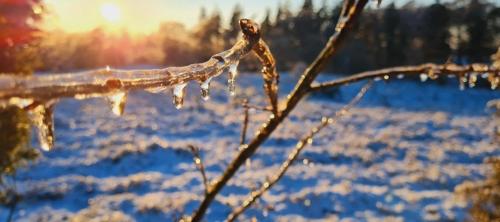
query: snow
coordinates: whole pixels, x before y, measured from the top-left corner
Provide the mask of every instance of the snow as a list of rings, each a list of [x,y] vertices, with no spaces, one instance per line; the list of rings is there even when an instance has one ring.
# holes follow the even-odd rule
[[[483,162],[489,157],[500,156],[499,143],[492,138],[498,122],[485,108],[487,101],[498,98],[499,94],[486,88],[459,90],[458,84],[440,85],[429,80],[424,83],[404,80],[378,81],[358,106],[336,124],[323,130],[303,152],[284,178],[239,218],[245,221],[253,217],[261,221],[427,221],[462,220],[467,217],[467,202],[454,194],[454,187],[467,180],[476,181],[485,177],[489,169]],[[201,200],[204,191],[202,179],[194,164],[188,145],[199,145],[209,179],[215,179],[237,153],[243,110],[232,103],[226,88],[226,79],[218,77],[211,82],[210,101],[201,100],[199,84],[188,84],[183,109],[175,110],[171,94],[135,92],[129,94],[123,117],[114,116],[104,99],[77,100],[62,100],[55,108],[56,147],[29,167],[20,171],[17,177],[18,190],[25,197],[18,207],[13,219],[20,221],[171,221],[194,211]],[[337,95],[316,94],[309,96],[274,133],[270,138],[228,184],[212,204],[205,218],[209,221],[223,221],[233,206],[240,204],[249,192],[262,184],[266,178],[275,173],[299,138],[320,121],[321,117],[331,115],[357,93],[360,83],[342,88]],[[265,104],[260,76],[242,73],[237,80],[237,95],[250,95],[252,104]],[[268,118],[268,114],[252,109],[248,137],[252,137],[257,128]],[[292,89],[295,77],[283,75],[280,86],[281,98]],[[5,218],[8,212],[6,208],[1,208],[0,218]],[[324,75],[322,79],[331,79],[333,75]]]

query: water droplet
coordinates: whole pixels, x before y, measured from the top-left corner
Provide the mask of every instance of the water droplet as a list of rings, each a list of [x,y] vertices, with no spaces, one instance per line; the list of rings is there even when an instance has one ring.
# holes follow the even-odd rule
[[[54,136],[53,113],[53,103],[48,105],[37,105],[34,109],[29,111],[30,117],[32,122],[37,129],[38,137],[40,145],[43,150],[48,151],[53,147],[54,143]]]
[[[494,73],[490,73],[488,77],[488,81],[489,81],[491,85],[491,89],[493,90],[497,89],[500,84],[500,76],[495,76],[495,74]]]
[[[184,100],[185,88],[187,84],[188,83],[184,83],[176,85],[175,85],[173,89],[173,95],[174,97],[173,102],[175,106],[176,109],[178,109],[182,108]]]
[[[404,77],[404,75],[402,74],[398,74],[397,77],[399,79],[403,79]]]
[[[375,77],[374,79],[375,81],[379,81],[383,79],[380,77]]]
[[[459,86],[460,90],[465,90],[465,83],[467,83],[467,76],[464,74],[460,74],[459,77]]]
[[[106,97],[111,107],[113,113],[118,116],[121,116],[124,112],[125,107],[127,99],[127,93],[123,92],[117,92]]]
[[[384,80],[388,80],[389,79],[389,75],[384,75],[383,79],[384,77]]]
[[[211,77],[207,79],[200,84],[201,92],[202,99],[206,101],[210,98],[209,91],[210,83],[212,79],[212,77]]]
[[[228,90],[231,96],[234,96],[235,94],[235,80],[238,74],[238,69],[239,61],[235,61],[237,62],[231,64],[229,67],[228,74],[229,72],[228,85]]]
[[[471,88],[475,87],[477,80],[477,75],[476,73],[473,73],[469,74],[469,88]]]
[[[423,73],[421,75],[420,73],[420,78],[421,82],[423,82],[427,81],[428,77],[428,75]]]

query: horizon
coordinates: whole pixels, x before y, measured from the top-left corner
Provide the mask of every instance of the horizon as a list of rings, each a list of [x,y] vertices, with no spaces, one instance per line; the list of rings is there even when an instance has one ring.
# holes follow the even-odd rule
[[[42,25],[42,29],[49,30],[60,30],[69,33],[82,33],[101,28],[110,33],[120,33],[125,32],[134,35],[147,35],[156,32],[162,23],[169,22],[176,22],[182,24],[189,29],[193,28],[199,20],[200,12],[203,7],[209,15],[215,11],[220,12],[225,26],[231,15],[236,5],[240,5],[243,12],[243,16],[261,22],[264,18],[267,9],[271,9],[271,16],[275,16],[275,10],[280,4],[288,3],[293,12],[297,11],[303,3],[303,1],[278,0],[273,1],[259,0],[249,1],[237,0],[227,4],[227,0],[217,0],[209,1],[199,0],[185,1],[163,0],[146,0],[141,2],[129,0],[76,0],[70,1],[44,0],[48,13]],[[325,2],[328,7],[332,7],[341,1],[335,1],[313,0],[316,10]],[[406,0],[397,2],[393,1],[383,1],[381,8],[382,8],[394,2],[398,7],[412,1]],[[419,5],[425,5],[434,2],[434,0],[416,0],[415,3]],[[374,4],[369,7],[375,7]]]

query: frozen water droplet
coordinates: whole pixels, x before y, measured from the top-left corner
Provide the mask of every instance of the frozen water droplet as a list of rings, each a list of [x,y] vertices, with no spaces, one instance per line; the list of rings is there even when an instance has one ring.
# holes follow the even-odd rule
[[[389,75],[384,75],[384,80],[388,80],[389,79]]]
[[[36,126],[38,133],[38,137],[40,145],[43,150],[48,151],[53,147],[54,143],[54,136],[53,113],[53,104],[48,105],[39,105],[29,112],[32,123]]]
[[[112,109],[112,111],[115,115],[120,116],[124,113],[125,106],[127,99],[127,94],[124,92],[117,92],[106,97]]]
[[[174,104],[176,109],[178,109],[182,108],[184,100],[185,88],[187,84],[188,83],[183,83],[174,86],[173,93],[174,98],[173,101]]]
[[[421,75],[420,73],[420,78],[421,82],[423,82],[427,81],[428,77],[428,75],[423,73]]]
[[[459,77],[459,86],[460,90],[465,90],[465,83],[467,83],[467,76],[463,74],[460,74]]]
[[[404,77],[404,75],[402,74],[398,74],[397,77],[399,79],[403,79]]]
[[[201,92],[202,99],[206,101],[210,98],[209,91],[210,83],[212,79],[212,77],[211,77],[207,79],[200,84]]]
[[[238,69],[239,61],[237,61],[233,63],[229,66],[228,74],[229,72],[228,85],[228,90],[231,96],[234,96],[235,94],[235,80],[238,74]]]
[[[383,78],[378,77],[375,77],[374,79],[375,81],[379,81]]]
[[[469,88],[471,88],[475,87],[477,80],[477,74],[475,73],[471,73],[469,76]]]
[[[482,75],[481,73],[481,77],[484,79],[487,79],[489,75],[488,73],[484,73]]]
[[[497,89],[500,84],[500,76],[495,76],[495,74],[494,73],[490,73],[488,77],[488,81],[489,81],[491,85],[491,89],[493,90]]]

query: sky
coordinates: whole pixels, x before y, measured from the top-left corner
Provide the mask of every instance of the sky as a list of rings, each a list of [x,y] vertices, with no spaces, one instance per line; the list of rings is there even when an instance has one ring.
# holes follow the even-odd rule
[[[45,21],[44,27],[49,30],[54,29],[59,29],[68,32],[83,32],[91,30],[98,27],[102,27],[109,31],[119,31],[124,30],[134,34],[146,34],[151,33],[157,30],[160,23],[167,21],[173,21],[185,24],[188,28],[192,27],[197,23],[200,13],[200,8],[205,7],[208,14],[215,10],[220,11],[225,21],[230,17],[235,5],[238,4],[243,8],[243,13],[244,17],[261,21],[265,14],[266,9],[275,10],[279,4],[288,1],[292,10],[297,10],[303,2],[303,0],[45,0],[46,5],[50,15]],[[315,7],[321,6],[324,0],[314,0]],[[326,0],[326,3],[331,6],[338,3],[339,0],[330,1]],[[433,0],[415,0],[419,3],[424,3],[433,2]],[[408,0],[401,1],[396,1],[397,5]],[[386,1],[382,4],[388,4],[394,1]]]

